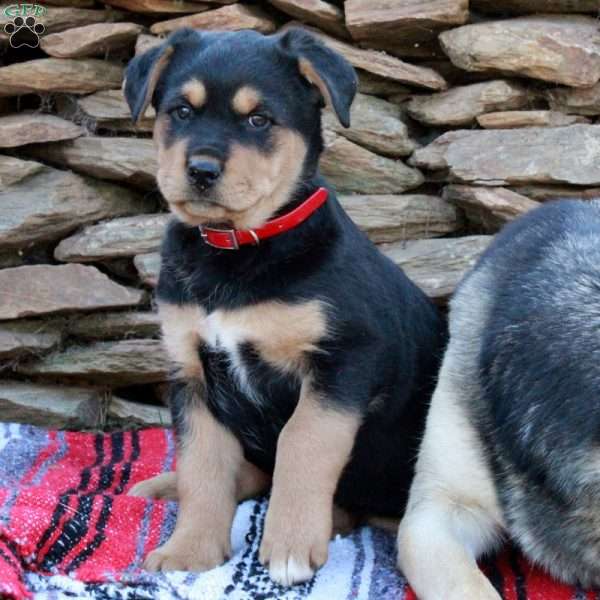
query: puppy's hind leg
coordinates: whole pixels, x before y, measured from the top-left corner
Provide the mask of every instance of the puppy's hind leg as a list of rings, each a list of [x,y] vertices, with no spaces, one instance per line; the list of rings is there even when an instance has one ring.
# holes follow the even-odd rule
[[[178,500],[176,472],[172,471],[159,474],[149,479],[136,483],[128,492],[128,496],[142,497],[150,499]]]
[[[452,364],[452,349],[449,347],[440,376],[439,383],[433,397],[406,512],[400,524],[398,535],[398,565],[421,600],[500,600],[500,596],[479,569],[475,559],[493,549],[499,540],[502,518],[496,499],[494,486],[475,432],[467,417],[459,396],[466,392],[465,382],[456,381],[456,371]]]
[[[177,479],[175,471],[170,471],[155,476],[146,480],[137,483],[128,491],[128,495],[138,497],[142,497],[150,499],[178,500],[177,485]],[[267,492],[271,482],[271,477],[244,459],[238,479],[237,486],[237,501],[239,502],[263,494]]]

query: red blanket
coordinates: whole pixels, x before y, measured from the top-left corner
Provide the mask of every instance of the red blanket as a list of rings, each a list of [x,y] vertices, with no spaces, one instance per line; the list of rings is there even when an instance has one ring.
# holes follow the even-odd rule
[[[287,598],[289,592],[272,584],[256,559],[265,507],[265,501],[247,503],[238,516],[234,530],[234,555],[229,563],[209,574],[183,577],[145,574],[138,569],[143,556],[169,535],[174,521],[175,504],[161,501],[152,502],[126,496],[127,490],[135,483],[174,466],[175,453],[172,435],[164,429],[98,434],[46,431],[28,426],[0,424],[0,597],[29,598],[33,591],[59,590],[67,581],[62,575],[87,583],[80,593],[89,592],[91,585],[112,586],[112,597],[133,597],[121,594],[126,590],[145,589],[149,597],[248,598]],[[364,527],[345,539],[332,541],[329,562],[310,583],[294,588],[293,598],[391,598],[411,600],[414,596],[394,567],[394,541],[392,535]],[[579,600],[600,598],[596,593],[571,589],[554,582],[537,570],[531,568],[511,549],[483,568],[506,600]]]

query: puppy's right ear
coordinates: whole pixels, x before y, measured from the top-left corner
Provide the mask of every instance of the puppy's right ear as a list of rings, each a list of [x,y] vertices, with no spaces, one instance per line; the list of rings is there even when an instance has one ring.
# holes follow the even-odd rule
[[[142,54],[133,58],[127,66],[123,88],[125,98],[131,111],[134,123],[138,122],[143,116],[153,97],[154,92],[161,75],[168,64],[175,47],[167,41],[159,46],[153,47]]]

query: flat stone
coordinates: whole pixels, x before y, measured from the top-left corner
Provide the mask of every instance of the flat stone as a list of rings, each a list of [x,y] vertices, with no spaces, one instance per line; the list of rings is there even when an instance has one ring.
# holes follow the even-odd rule
[[[105,0],[107,4],[132,12],[152,15],[159,14],[185,14],[202,12],[211,9],[210,5],[203,2],[190,2],[182,0],[172,1],[174,0]]]
[[[487,235],[452,238],[442,238],[401,242],[381,246],[381,250],[391,259],[403,269],[407,276],[421,288],[430,297],[437,300],[447,299],[454,291],[459,282],[469,269],[473,267],[477,259],[492,241],[493,236]]]
[[[356,73],[358,77],[358,90],[360,93],[378,96],[387,96],[404,93],[408,96],[413,92],[410,89],[402,84],[368,72],[357,69]]]
[[[127,47],[133,47],[138,36],[143,30],[143,26],[133,23],[99,23],[70,29],[65,31],[44,36],[40,39],[40,46],[48,55],[59,58],[77,58],[99,56],[103,56],[111,51]]]
[[[43,17],[39,19],[45,28],[44,35],[48,35],[66,29],[83,26],[95,23],[102,23],[123,20],[125,16],[123,12],[111,9],[103,10],[89,10],[85,8],[80,8],[69,5],[64,6],[46,6],[46,11]],[[14,18],[11,14],[7,14],[4,10],[0,10],[0,43],[4,42],[8,42],[8,35],[4,32],[4,27],[7,23],[12,22]],[[3,7],[10,5],[7,1]]]
[[[113,397],[108,406],[108,419],[116,421],[125,424],[128,426],[134,425],[172,427],[171,413],[166,407],[151,405],[128,401],[117,397]]]
[[[97,428],[103,426],[103,415],[106,402],[106,394],[104,390],[84,387],[77,387],[31,383],[26,383],[18,381],[0,380],[0,420],[7,422],[17,422],[46,427],[71,428]]]
[[[77,99],[77,105],[82,114],[79,118],[93,129],[103,128],[118,131],[139,131],[148,132],[153,130],[155,113],[153,107],[148,107],[146,114],[137,125],[133,123],[130,110],[123,96],[122,89],[102,91]]]
[[[299,26],[312,33],[326,45],[346,58],[354,67],[390,80],[422,88],[437,90],[447,89],[447,83],[444,78],[432,69],[412,64],[380,51],[364,49],[360,48],[327,35],[314,28],[291,22],[290,26]]]
[[[283,12],[301,21],[315,26],[327,32],[340,37],[348,38],[349,34],[344,23],[344,11],[338,7],[330,3],[323,0],[268,0],[271,4]]]
[[[549,200],[569,198],[580,200],[588,200],[600,198],[600,188],[584,188],[565,185],[556,185],[524,184],[510,188],[515,192],[541,202]]]
[[[13,96],[31,93],[47,93],[58,92],[82,94],[94,92],[100,90],[117,88],[121,86],[123,71],[122,66],[98,59],[69,59],[43,58],[24,62],[14,63],[0,68],[0,96]]]
[[[556,88],[546,91],[546,95],[550,106],[553,110],[571,114],[596,116],[594,115],[600,115],[600,83],[588,88]]]
[[[599,7],[598,0],[500,0],[471,0],[471,7],[475,10],[490,13],[511,13],[516,14],[539,13],[593,13],[597,14]]]
[[[448,167],[447,158],[447,152],[450,144],[468,135],[472,132],[468,130],[457,130],[450,131],[436,138],[428,145],[416,150],[407,162],[409,165],[424,169],[433,170],[445,169]]]
[[[487,112],[521,108],[527,105],[530,101],[528,90],[519,84],[500,80],[486,82],[454,87],[447,91],[428,96],[413,96],[407,105],[407,111],[411,117],[428,125],[459,126],[473,123],[476,117]]]
[[[62,171],[37,163],[0,156],[0,208],[2,215],[0,222],[0,248],[17,248],[35,242],[55,239],[72,231],[81,225],[112,217],[148,212],[155,206],[154,202],[144,199],[134,192],[106,182],[88,179],[67,171]],[[10,178],[10,168],[15,177]]]
[[[134,264],[138,272],[141,281],[148,286],[155,287],[158,281],[161,260],[160,259],[160,253],[156,252],[153,253],[143,254],[134,257]]]
[[[126,256],[132,256],[154,251],[159,248],[166,225],[172,218],[170,214],[163,213],[151,215],[143,215],[120,218],[89,226],[72,236],[62,240],[56,248],[54,254],[56,259],[65,262],[91,262]]]
[[[490,113],[478,116],[477,121],[481,127],[488,129],[511,129],[525,127],[556,127],[572,125],[578,123],[590,123],[589,119],[578,115],[569,115],[558,111],[542,110],[534,110],[530,111],[503,111]]]
[[[445,187],[443,194],[443,198],[464,210],[468,220],[483,228],[487,232],[494,233],[499,230],[502,226],[527,212],[540,206],[539,202],[504,188],[494,187],[477,187],[461,185],[450,185]]]
[[[0,320],[70,311],[92,310],[125,307],[139,305],[146,297],[142,291],[120,285],[110,279],[94,267],[75,264],[67,265],[38,265],[24,266],[0,270]]]
[[[600,126],[577,124],[571,126],[552,128],[524,128],[520,129],[455,131],[442,135],[428,146],[415,152],[411,158],[412,164],[431,169],[448,168],[450,180],[478,185],[497,186],[531,183],[552,184],[567,184],[583,186],[600,185]]]
[[[84,134],[84,129],[71,122],[50,114],[24,112],[0,117],[0,148],[7,148],[20,146],[33,143],[50,142],[76,138]]]
[[[157,337],[160,332],[160,320],[156,312],[124,311],[113,311],[111,312],[101,312],[69,318],[64,327],[70,336],[88,340],[100,340],[138,337]]]
[[[571,15],[536,15],[467,25],[443,32],[439,38],[443,49],[455,65],[465,70],[478,72],[499,71],[563,84],[575,87],[585,87],[595,85],[600,78],[600,37],[598,33],[598,21],[590,17]]]
[[[170,362],[160,340],[144,339],[131,339],[129,340],[93,342],[82,346],[73,345],[61,352],[52,353],[36,361],[21,364],[17,367],[17,371],[24,374],[47,377],[83,380],[105,384],[118,385],[122,386],[158,382],[168,379]]]
[[[376,243],[422,238],[438,237],[460,230],[463,225],[462,217],[453,206],[439,197],[421,194],[412,195],[376,195],[368,196],[358,195],[340,196],[340,202],[346,211],[359,228],[366,232],[370,239]]]
[[[9,187],[37,173],[47,169],[46,165],[33,161],[29,161],[9,156],[0,156],[0,191],[3,191]]]
[[[235,31],[245,29],[252,29],[264,33],[273,33],[277,26],[274,20],[266,13],[257,7],[238,4],[233,4],[209,11],[207,13],[197,14],[156,23],[150,27],[150,31],[156,35],[169,33],[178,29],[186,27],[211,30]]]
[[[418,147],[418,143],[411,137],[408,122],[399,106],[378,98],[362,94],[357,94],[351,109],[351,126],[348,130],[342,126],[332,112],[328,110],[323,113],[323,123],[326,128],[376,153],[393,157],[408,156]]]
[[[59,344],[61,340],[61,330],[57,327],[55,323],[42,320],[38,321],[0,322],[0,359],[14,358],[29,354],[34,355],[41,354],[53,348]]]
[[[105,137],[87,136],[70,141],[44,145],[37,145],[30,147],[29,151],[33,156],[61,166],[65,166],[79,172],[95,177],[119,181],[149,189],[155,189],[155,175],[157,168],[154,146],[152,140],[132,137]]]
[[[354,40],[387,39],[399,39],[413,41],[429,40],[435,38],[440,30],[466,23],[469,17],[469,0],[403,0],[399,3],[388,0],[346,0],[344,6],[347,26]]]
[[[399,160],[393,160],[376,154],[340,136],[326,132],[325,139],[325,149],[321,158],[320,167],[323,173],[335,186],[339,192],[370,194],[397,194],[418,187],[424,180],[422,175],[418,170],[408,167]]]

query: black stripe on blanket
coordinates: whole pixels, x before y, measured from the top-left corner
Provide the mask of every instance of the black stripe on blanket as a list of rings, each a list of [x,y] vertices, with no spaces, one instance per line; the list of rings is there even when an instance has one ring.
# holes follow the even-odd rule
[[[115,473],[115,465],[123,459],[123,432],[116,432],[110,435],[111,454],[109,462],[101,467],[96,488],[79,498],[75,515],[67,520],[59,536],[52,545],[46,554],[40,566],[42,570],[49,570],[60,563],[68,554],[88,533],[90,526],[90,518],[92,513],[94,498],[98,493],[110,487],[114,481]],[[98,546],[103,538],[103,533],[110,511],[105,515],[104,523],[100,523],[106,507],[104,505],[96,524],[96,534],[92,543],[100,532],[100,538],[97,542]],[[100,460],[95,462],[95,466],[99,466],[103,462],[99,455]],[[108,501],[112,507],[112,498]],[[91,473],[87,478],[88,485]],[[73,561],[77,560],[77,556]]]
[[[60,495],[56,505],[49,525],[40,538],[36,546],[36,558],[38,565],[43,556],[39,556],[42,549],[56,530],[62,518],[69,507],[69,497],[73,494],[85,490],[89,484],[92,470],[102,463],[104,459],[103,442],[103,434],[97,434],[94,439],[95,458],[93,463],[82,470],[80,477],[80,482],[76,488],[70,488]]]

